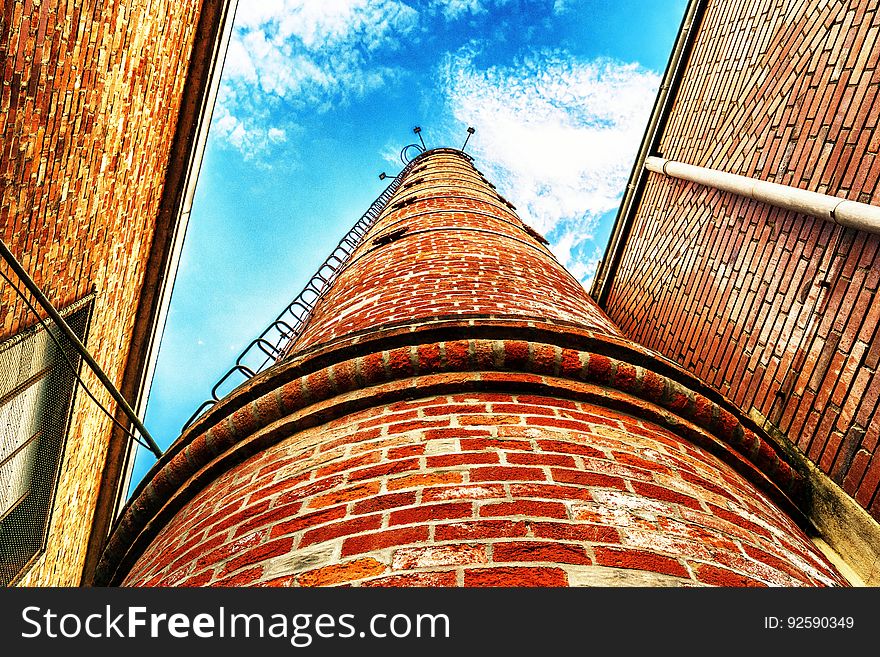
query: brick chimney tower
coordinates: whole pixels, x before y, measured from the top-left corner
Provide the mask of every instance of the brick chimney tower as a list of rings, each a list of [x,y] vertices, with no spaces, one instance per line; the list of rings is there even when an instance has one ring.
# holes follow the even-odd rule
[[[110,538],[97,574],[98,583],[129,585],[309,586],[347,584],[359,586],[847,585],[809,538],[799,509],[807,483],[744,414],[685,370],[626,339],[552,254],[541,236],[529,228],[460,150],[435,148],[418,156],[402,171],[396,192],[320,301],[285,359],[233,391],[187,429],[142,483]]]

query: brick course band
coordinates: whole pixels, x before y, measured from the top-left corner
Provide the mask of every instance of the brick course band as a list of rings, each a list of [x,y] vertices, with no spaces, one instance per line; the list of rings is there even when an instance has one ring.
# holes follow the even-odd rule
[[[512,217],[513,220],[504,218],[491,213],[470,209],[467,213],[472,216],[480,216],[503,223],[521,230],[524,224],[513,213],[507,212],[508,216]],[[413,219],[424,217],[431,215],[444,215],[448,214],[448,210],[434,209],[431,209],[401,218],[393,222],[383,225],[383,231],[396,228],[408,222]]]
[[[465,228],[454,226],[438,226],[438,227],[409,231],[400,235],[395,241],[414,237],[428,233],[450,231],[477,233],[486,234],[511,240],[528,248],[539,252],[541,256],[550,259],[556,259],[546,249],[511,234],[497,231],[480,228]],[[360,257],[363,258],[371,254],[367,252]],[[381,246],[375,246],[372,248],[381,248]]]
[[[112,534],[98,573],[98,582],[117,583],[123,569],[186,502],[224,470],[297,431],[336,419],[348,412],[409,397],[451,390],[524,390],[601,404],[656,422],[717,456],[761,488],[792,515],[798,514],[790,498],[801,500],[805,480],[744,420],[703,394],[643,366],[606,355],[519,339],[464,339],[403,345],[340,361],[310,372],[308,360],[283,365],[292,376],[302,371],[309,373],[289,378],[271,369],[264,377],[278,386],[231,409],[235,400],[225,400],[212,416],[225,418],[209,428],[200,420],[179,440],[151,473],[152,479],[138,491]],[[615,346],[606,336],[593,337],[594,343]],[[244,388],[233,394],[240,399],[250,397]]]

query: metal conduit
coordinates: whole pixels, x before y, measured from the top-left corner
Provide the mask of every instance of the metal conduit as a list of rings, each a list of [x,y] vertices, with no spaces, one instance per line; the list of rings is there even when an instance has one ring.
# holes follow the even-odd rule
[[[645,159],[645,168],[649,171],[692,182],[735,194],[784,209],[797,212],[866,232],[880,234],[880,207],[780,184],[651,156]]]
[[[2,240],[0,240],[0,256],[6,263],[45,312],[96,376],[131,423],[140,433],[146,442],[149,449],[157,458],[161,458],[162,451],[137,415],[120,392],[60,314]]]

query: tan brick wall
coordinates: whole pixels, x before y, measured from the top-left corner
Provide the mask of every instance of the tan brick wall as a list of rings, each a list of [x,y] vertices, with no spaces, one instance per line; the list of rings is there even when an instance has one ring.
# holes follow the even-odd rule
[[[57,307],[65,306],[96,288],[98,293],[87,346],[110,377],[119,384],[126,360],[144,268],[149,251],[201,1],[64,2],[21,0],[6,3],[0,19],[0,59],[3,63],[3,84],[0,99],[0,225],[4,241]],[[21,584],[67,585],[78,584],[111,422],[80,392],[64,460],[47,549]],[[8,337],[35,320],[5,284],[2,288],[0,338]],[[114,408],[109,397],[90,373],[85,380],[105,405]]]
[[[880,299],[880,238],[651,173],[606,308],[625,334],[680,363],[733,400],[744,412],[755,408],[781,430],[865,508],[880,519],[880,460],[877,456],[880,343]],[[875,2],[710,1],[659,148],[663,157],[873,204],[880,204],[879,103],[880,18]]]

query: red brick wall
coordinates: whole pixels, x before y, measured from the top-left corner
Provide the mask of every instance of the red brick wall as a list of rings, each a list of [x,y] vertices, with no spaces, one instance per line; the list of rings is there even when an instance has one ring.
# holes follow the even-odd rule
[[[350,333],[436,318],[488,317],[525,318],[572,323],[616,335],[619,331],[591,301],[582,286],[557,262],[548,248],[532,237],[517,216],[464,157],[451,153],[439,154],[414,169],[360,247],[355,252],[350,263],[312,314],[308,327],[295,346],[299,351]],[[395,235],[401,228],[407,231],[388,244],[376,245],[373,240]]]
[[[87,346],[111,378],[120,383],[158,208],[201,1],[70,2],[18,0],[6,2],[0,17],[0,59],[3,81],[0,97],[0,226],[4,241],[57,308],[85,296],[94,287],[98,292]],[[77,584],[111,424],[84,395],[79,395],[64,463],[48,549],[23,584]],[[5,283],[0,284],[0,340],[37,322]],[[98,382],[87,374],[88,385],[107,406],[113,404]]]
[[[407,177],[436,176],[434,183],[405,184],[318,308],[291,359],[249,381],[200,418],[164,457],[164,466],[137,494],[111,541],[100,570],[105,582],[133,585],[441,585],[445,586],[682,585],[839,585],[845,583],[781,507],[800,486],[795,474],[759,437],[711,400],[650,370],[654,367],[681,374],[625,340],[532,235],[525,230],[460,155],[442,151],[427,156]],[[372,241],[403,226],[409,231],[385,246]],[[419,193],[435,199],[397,205]]]
[[[198,494],[162,531],[125,581],[130,585],[322,585],[352,583],[368,586],[409,585],[557,585],[643,581],[669,585],[803,585],[839,581],[800,530],[748,482],[726,465],[661,427],[594,405],[526,394],[465,393],[406,401],[372,408],[288,438],[221,476]]]
[[[878,284],[880,279],[880,237],[840,227],[681,181],[650,174],[606,309],[626,335],[680,363],[747,411],[756,408],[863,506],[880,519],[880,459],[876,456],[880,424],[875,421],[880,395],[880,353]],[[766,2],[710,1],[659,148],[663,157],[877,205],[880,201],[880,168],[877,94],[880,89],[880,17],[873,2]]]

